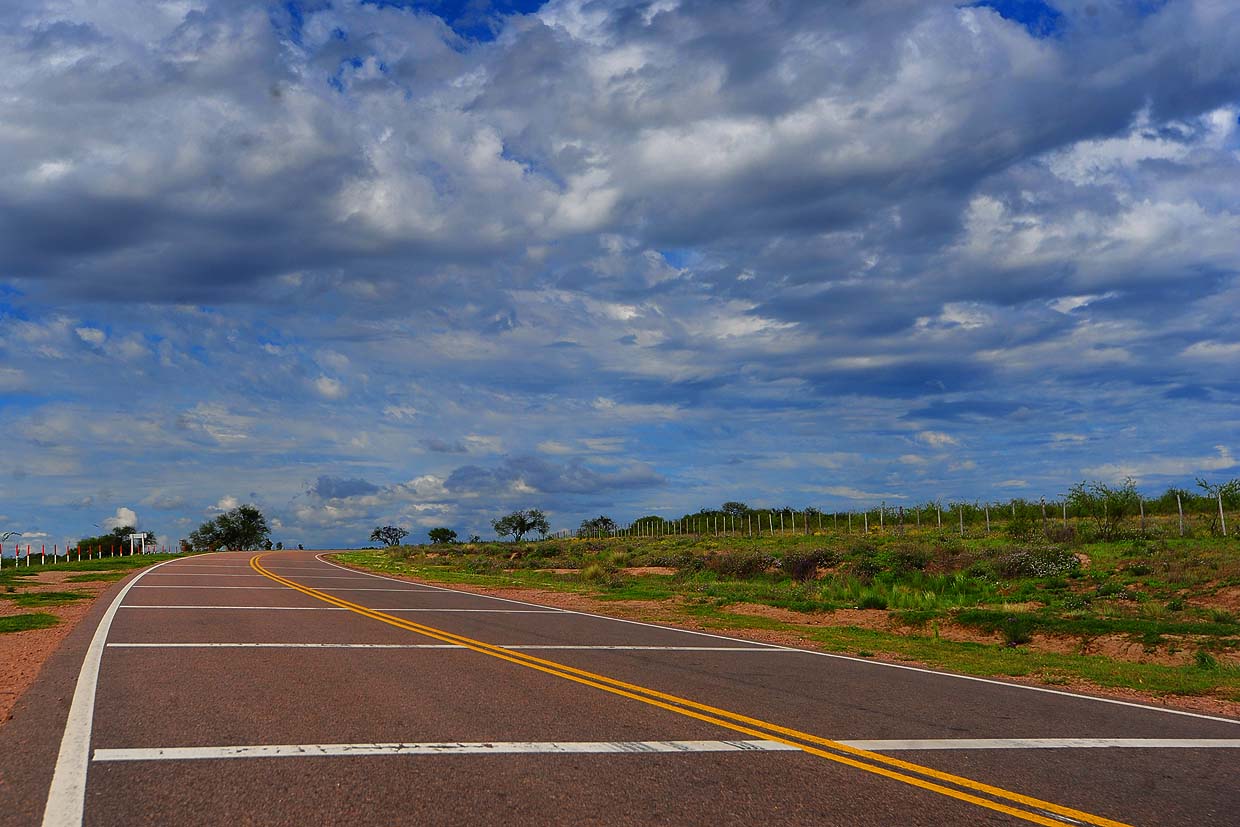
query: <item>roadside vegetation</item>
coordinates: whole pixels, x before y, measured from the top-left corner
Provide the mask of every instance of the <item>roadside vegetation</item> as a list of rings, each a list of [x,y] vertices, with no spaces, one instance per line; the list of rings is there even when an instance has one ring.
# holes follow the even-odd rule
[[[672,622],[689,622],[711,629],[776,633],[841,653],[909,660],[972,674],[1026,676],[1045,683],[1134,689],[1153,694],[1207,695],[1240,702],[1240,540],[1221,534],[1221,519],[1189,521],[1182,537],[1178,509],[1168,516],[1134,498],[1116,517],[1114,496],[1126,497],[1125,489],[1080,488],[1075,503],[1081,513],[1043,519],[1041,503],[1026,504],[1026,512],[995,507],[988,525],[938,524],[937,513],[923,514],[922,527],[885,519],[849,529],[827,514],[820,531],[817,512],[798,517],[798,532],[778,533],[779,517],[763,512],[764,534],[716,531],[717,519],[700,533],[611,536],[618,528],[604,516],[583,524],[582,536],[532,541],[399,546],[338,555],[343,562],[380,571],[485,587],[523,587],[576,594],[611,602],[616,610]],[[732,525],[746,526],[757,512],[734,511]]]

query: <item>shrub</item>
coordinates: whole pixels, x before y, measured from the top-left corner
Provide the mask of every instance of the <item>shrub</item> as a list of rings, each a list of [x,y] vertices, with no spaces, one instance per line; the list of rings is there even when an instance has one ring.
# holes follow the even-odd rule
[[[727,577],[737,579],[750,579],[763,573],[773,564],[774,560],[771,556],[752,552],[725,552],[709,555],[704,562],[705,568],[722,577]]]
[[[1045,534],[1048,540],[1054,543],[1063,544],[1074,544],[1077,540],[1077,533],[1075,527],[1071,526],[1065,526],[1061,524],[1048,525]]]
[[[595,562],[587,564],[580,572],[580,578],[585,581],[590,582],[605,582],[610,580],[615,573],[613,568],[601,562]]]
[[[881,560],[893,573],[905,573],[913,571],[923,571],[934,557],[931,552],[920,547],[904,545],[895,547],[881,556]]]
[[[834,553],[828,550],[812,550],[810,551],[797,551],[786,553],[780,564],[784,572],[797,582],[805,582],[815,578],[819,567],[832,564],[838,558]]]
[[[1016,548],[997,557],[992,564],[997,575],[1007,578],[1030,577],[1047,577],[1068,575],[1080,569],[1080,562],[1075,555],[1066,549],[1056,546]]]
[[[864,583],[872,583],[875,577],[882,571],[882,567],[879,561],[873,557],[864,557],[853,561],[849,568],[852,574],[859,580]]]

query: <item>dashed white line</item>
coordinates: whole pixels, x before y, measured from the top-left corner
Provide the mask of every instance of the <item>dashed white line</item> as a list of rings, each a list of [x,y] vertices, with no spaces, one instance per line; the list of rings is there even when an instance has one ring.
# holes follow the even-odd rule
[[[307,611],[351,611],[343,607],[309,606],[298,607],[280,606],[197,605],[160,605],[126,604],[119,608],[128,609],[162,609],[185,610],[263,610],[282,611],[286,610]],[[491,613],[510,614],[514,613],[531,614],[547,614],[558,613],[554,610],[474,609],[470,608],[413,608],[411,609],[381,609],[385,612],[470,613]]]
[[[697,741],[562,742],[397,743],[277,745],[105,749],[95,749],[95,762],[264,758],[347,757],[394,755],[415,756],[457,755],[564,754],[654,754],[732,752],[777,752],[798,751],[793,745],[767,740]]]
[[[464,645],[448,644],[385,644],[363,643],[316,643],[222,642],[115,642],[107,644],[109,648],[259,648],[354,649],[467,649]],[[602,651],[684,651],[707,652],[739,652],[776,654],[795,651],[749,647],[720,647],[617,645],[532,645],[501,645],[496,648],[511,650],[579,650]]]

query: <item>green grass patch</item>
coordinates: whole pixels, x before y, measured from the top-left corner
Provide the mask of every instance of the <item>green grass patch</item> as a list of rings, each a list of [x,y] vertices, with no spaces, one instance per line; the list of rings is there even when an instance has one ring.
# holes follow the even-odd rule
[[[108,571],[90,572],[83,574],[76,575],[66,578],[66,582],[104,582],[121,580],[130,574],[130,570],[121,570],[119,571]]]
[[[57,606],[93,597],[93,595],[83,592],[48,591],[46,592],[29,592],[12,594],[8,593],[0,594],[0,598],[11,600],[18,606],[24,608],[31,608],[43,606]]]
[[[51,627],[59,624],[59,619],[53,615],[45,613],[30,613],[3,617],[0,617],[0,634],[18,632]]]
[[[1164,635],[1200,635],[1226,637],[1240,635],[1240,626],[1228,615],[1220,615],[1220,621],[1187,622],[1122,616],[1107,617],[1062,615],[1047,613],[1013,612],[985,609],[971,609],[958,612],[954,618],[958,623],[991,632],[999,632],[1014,617],[1027,624],[1031,630],[1086,637],[1095,637],[1107,634],[1128,634],[1152,639]]]

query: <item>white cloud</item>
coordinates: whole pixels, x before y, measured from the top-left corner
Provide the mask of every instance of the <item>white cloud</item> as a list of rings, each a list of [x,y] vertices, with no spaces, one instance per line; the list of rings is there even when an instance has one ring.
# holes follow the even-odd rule
[[[313,381],[313,385],[316,392],[325,399],[334,400],[340,399],[347,395],[347,390],[343,383],[338,380],[325,375],[321,375]]]
[[[952,446],[956,446],[960,444],[956,438],[943,432],[925,430],[918,433],[917,438],[924,443],[934,448],[942,448]]]
[[[1138,481],[1148,477],[1190,477],[1210,471],[1226,470],[1237,467],[1240,463],[1232,454],[1231,449],[1225,445],[1215,445],[1215,455],[1200,457],[1160,457],[1116,463],[1106,463],[1081,469],[1083,473],[1090,477],[1095,477],[1108,481],[1118,482],[1130,477]]]
[[[114,515],[104,519],[101,524],[105,530],[110,531],[123,526],[138,526],[138,517],[135,511],[127,507],[118,507]]]
[[[97,328],[84,326],[75,328],[76,335],[85,343],[96,346],[102,346],[107,338],[105,331]]]

